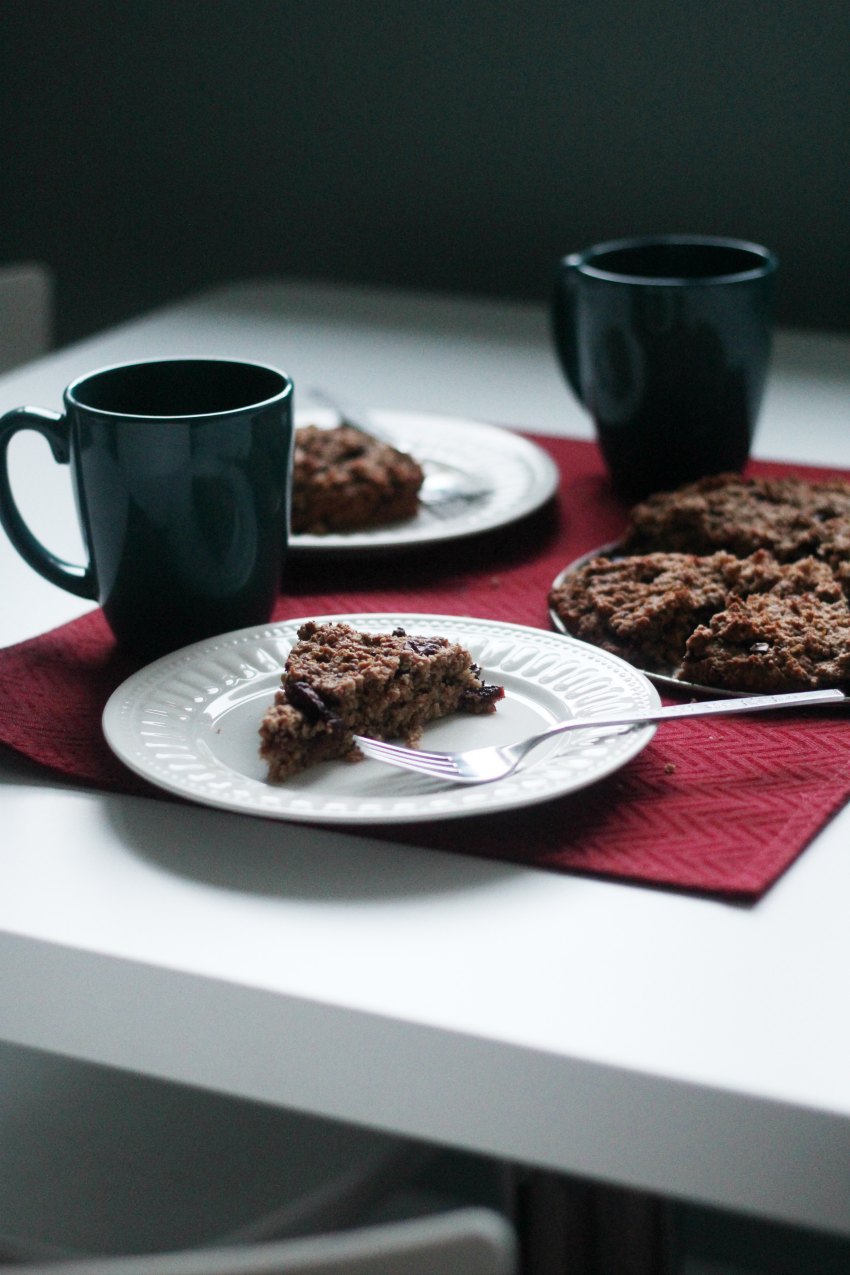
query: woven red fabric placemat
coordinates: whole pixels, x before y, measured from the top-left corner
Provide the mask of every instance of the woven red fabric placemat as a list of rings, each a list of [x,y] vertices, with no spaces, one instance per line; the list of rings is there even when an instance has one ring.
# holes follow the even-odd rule
[[[699,723],[666,723],[643,752],[616,774],[581,792],[508,814],[393,828],[385,833],[393,840],[565,872],[580,872],[751,901],[761,896],[850,797],[850,762],[843,719],[823,711],[780,720],[774,715]],[[524,522],[474,540],[455,542],[412,555],[294,562],[288,568],[275,619],[353,612],[402,610],[478,616],[549,629],[547,594],[551,582],[566,562],[620,535],[626,510],[610,490],[595,444],[583,441],[535,437],[557,462],[563,479],[556,503]],[[136,666],[117,649],[99,610],[57,629],[0,651],[0,744],[71,779],[104,789],[161,796],[116,760],[103,739],[100,722],[106,699]],[[760,463],[751,465],[753,474],[801,473],[815,479],[836,471]]]

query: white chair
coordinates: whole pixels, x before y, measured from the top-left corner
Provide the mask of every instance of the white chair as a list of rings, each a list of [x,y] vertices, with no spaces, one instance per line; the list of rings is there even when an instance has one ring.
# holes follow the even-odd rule
[[[462,1209],[442,1214],[298,1239],[223,1248],[196,1248],[190,1251],[135,1257],[105,1257],[22,1267],[26,1275],[513,1275],[516,1270],[516,1239],[514,1230],[502,1215],[487,1209]],[[22,1266],[0,1266],[0,1275],[20,1275]]]
[[[24,262],[0,266],[0,374],[47,352],[53,341],[54,290],[52,273],[44,264],[36,262]]]
[[[412,1220],[265,1244],[197,1249],[175,1253],[111,1258],[97,1258],[57,1264],[0,1267],[0,1275],[55,1275],[513,1275],[516,1270],[516,1245],[514,1231],[502,1215],[487,1209],[464,1209]]]
[[[146,1078],[0,1043],[0,1261],[27,1261],[177,1250],[203,1245],[283,1238],[361,1222],[396,1187],[426,1168],[436,1153],[413,1141]]]

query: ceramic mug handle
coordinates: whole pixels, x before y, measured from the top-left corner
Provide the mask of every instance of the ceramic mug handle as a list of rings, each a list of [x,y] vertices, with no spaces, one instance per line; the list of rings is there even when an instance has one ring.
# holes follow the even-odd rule
[[[93,567],[68,563],[51,552],[33,535],[20,513],[11,488],[8,465],[8,449],[14,434],[26,429],[39,433],[45,438],[57,463],[68,464],[70,459],[69,427],[65,416],[39,408],[20,407],[7,412],[0,420],[0,520],[12,544],[27,564],[51,583],[83,598],[96,600],[98,595]]]
[[[580,402],[584,402],[579,372],[576,313],[578,272],[583,260],[581,254],[571,254],[560,261],[557,267],[552,299],[551,313],[555,350],[567,381]]]

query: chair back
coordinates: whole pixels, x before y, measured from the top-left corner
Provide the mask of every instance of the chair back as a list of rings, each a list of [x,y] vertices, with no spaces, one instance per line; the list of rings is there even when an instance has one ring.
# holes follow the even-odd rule
[[[333,1233],[261,1244],[191,1249],[179,1253],[85,1259],[58,1263],[0,1266],[0,1275],[95,1275],[516,1275],[516,1246],[514,1230],[501,1214],[485,1208],[467,1208],[430,1216]]]
[[[40,356],[49,350],[53,337],[53,282],[51,271],[38,261],[0,265],[0,374]]]

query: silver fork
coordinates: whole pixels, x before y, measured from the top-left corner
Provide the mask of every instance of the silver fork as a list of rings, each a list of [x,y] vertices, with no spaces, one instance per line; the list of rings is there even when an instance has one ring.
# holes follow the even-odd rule
[[[559,723],[522,741],[504,746],[492,746],[452,753],[428,751],[408,748],[354,734],[354,740],[366,756],[403,769],[459,784],[481,784],[504,778],[511,774],[530,751],[544,741],[569,731],[619,726],[633,726],[682,718],[765,711],[846,702],[846,696],[839,690],[814,691],[744,697],[694,702],[611,716],[581,717]]]
[[[492,494],[490,488],[474,482],[464,470],[440,461],[420,458],[419,461],[425,476],[419,495],[419,502],[439,516],[444,516],[450,505],[468,503]],[[396,447],[400,442],[376,424],[365,410],[319,387],[311,387],[310,394],[313,399],[331,409],[341,423]]]

